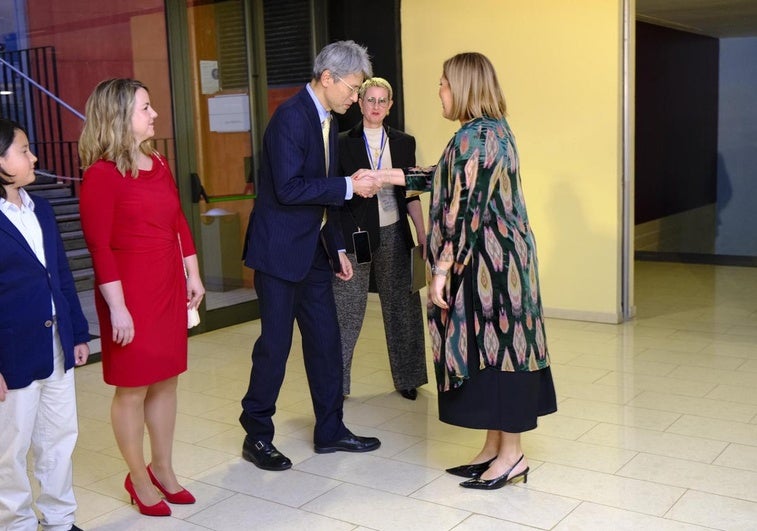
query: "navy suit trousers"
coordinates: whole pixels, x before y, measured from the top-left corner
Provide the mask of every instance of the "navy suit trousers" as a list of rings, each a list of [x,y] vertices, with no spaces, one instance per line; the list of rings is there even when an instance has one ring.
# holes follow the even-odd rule
[[[273,416],[276,410],[275,406],[285,374],[287,360],[291,348],[294,322],[298,324],[302,339],[303,357],[315,415],[314,443],[319,445],[328,444],[345,436],[347,432],[342,420],[343,412],[341,343],[332,286],[333,273],[322,245],[318,245],[313,265],[303,281],[291,282],[260,271],[255,271],[255,285],[259,302],[261,325],[261,333],[252,350],[252,365],[249,388],[242,402],[243,411],[239,420],[252,439],[272,442],[274,434]]]

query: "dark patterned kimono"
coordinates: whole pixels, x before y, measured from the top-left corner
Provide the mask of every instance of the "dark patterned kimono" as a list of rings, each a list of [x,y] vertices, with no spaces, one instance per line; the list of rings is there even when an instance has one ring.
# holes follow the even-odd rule
[[[429,327],[439,392],[460,387],[469,375],[468,356],[469,334],[474,334],[478,351],[479,369],[490,367],[507,372],[538,371],[550,365],[545,335],[542,305],[539,289],[535,240],[529,224],[520,182],[518,154],[514,138],[506,120],[483,117],[466,122],[449,142],[437,166],[429,169],[411,168],[406,171],[407,188],[415,190],[431,189],[428,246],[429,263],[452,260],[454,264],[447,281],[448,311],[428,303]],[[466,289],[472,289],[467,297],[473,306],[472,319],[466,317]],[[473,282],[462,281],[466,273]]]

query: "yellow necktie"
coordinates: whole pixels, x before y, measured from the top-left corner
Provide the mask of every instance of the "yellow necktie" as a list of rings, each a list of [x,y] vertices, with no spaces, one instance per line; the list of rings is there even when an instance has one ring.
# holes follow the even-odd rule
[[[329,113],[322,123],[322,131],[324,144],[325,160],[326,173],[328,174],[329,166],[329,140],[330,126],[331,116]]]
[[[325,161],[326,175],[328,178],[329,162],[329,142],[330,122],[331,116],[329,113],[322,123],[322,132],[324,145]],[[327,220],[327,209],[324,207],[323,214],[320,228],[322,229],[325,224]]]

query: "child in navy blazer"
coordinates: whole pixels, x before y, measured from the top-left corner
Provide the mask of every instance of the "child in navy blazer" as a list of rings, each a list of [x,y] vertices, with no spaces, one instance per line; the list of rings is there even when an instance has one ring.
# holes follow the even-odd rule
[[[52,208],[44,198],[28,194],[22,187],[34,181],[34,166],[37,159],[31,151],[26,133],[21,126],[9,120],[0,118],[0,529],[37,529],[38,519],[33,509],[32,490],[27,473],[27,455],[31,448],[34,458],[34,474],[41,487],[35,504],[40,516],[39,522],[45,530],[77,530],[74,521],[76,507],[72,477],[72,455],[78,434],[73,366],[86,363],[89,353],[88,323],[82,311]]]

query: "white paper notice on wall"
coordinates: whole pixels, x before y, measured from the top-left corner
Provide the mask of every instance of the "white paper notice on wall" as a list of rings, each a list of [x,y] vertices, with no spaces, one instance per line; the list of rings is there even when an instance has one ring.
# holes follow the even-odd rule
[[[214,132],[245,132],[250,130],[249,103],[248,95],[244,94],[235,94],[231,95],[224,95],[213,97],[208,99],[208,106],[210,130]]]
[[[199,62],[200,66],[201,88],[202,94],[213,94],[219,91],[218,61],[202,60]]]

